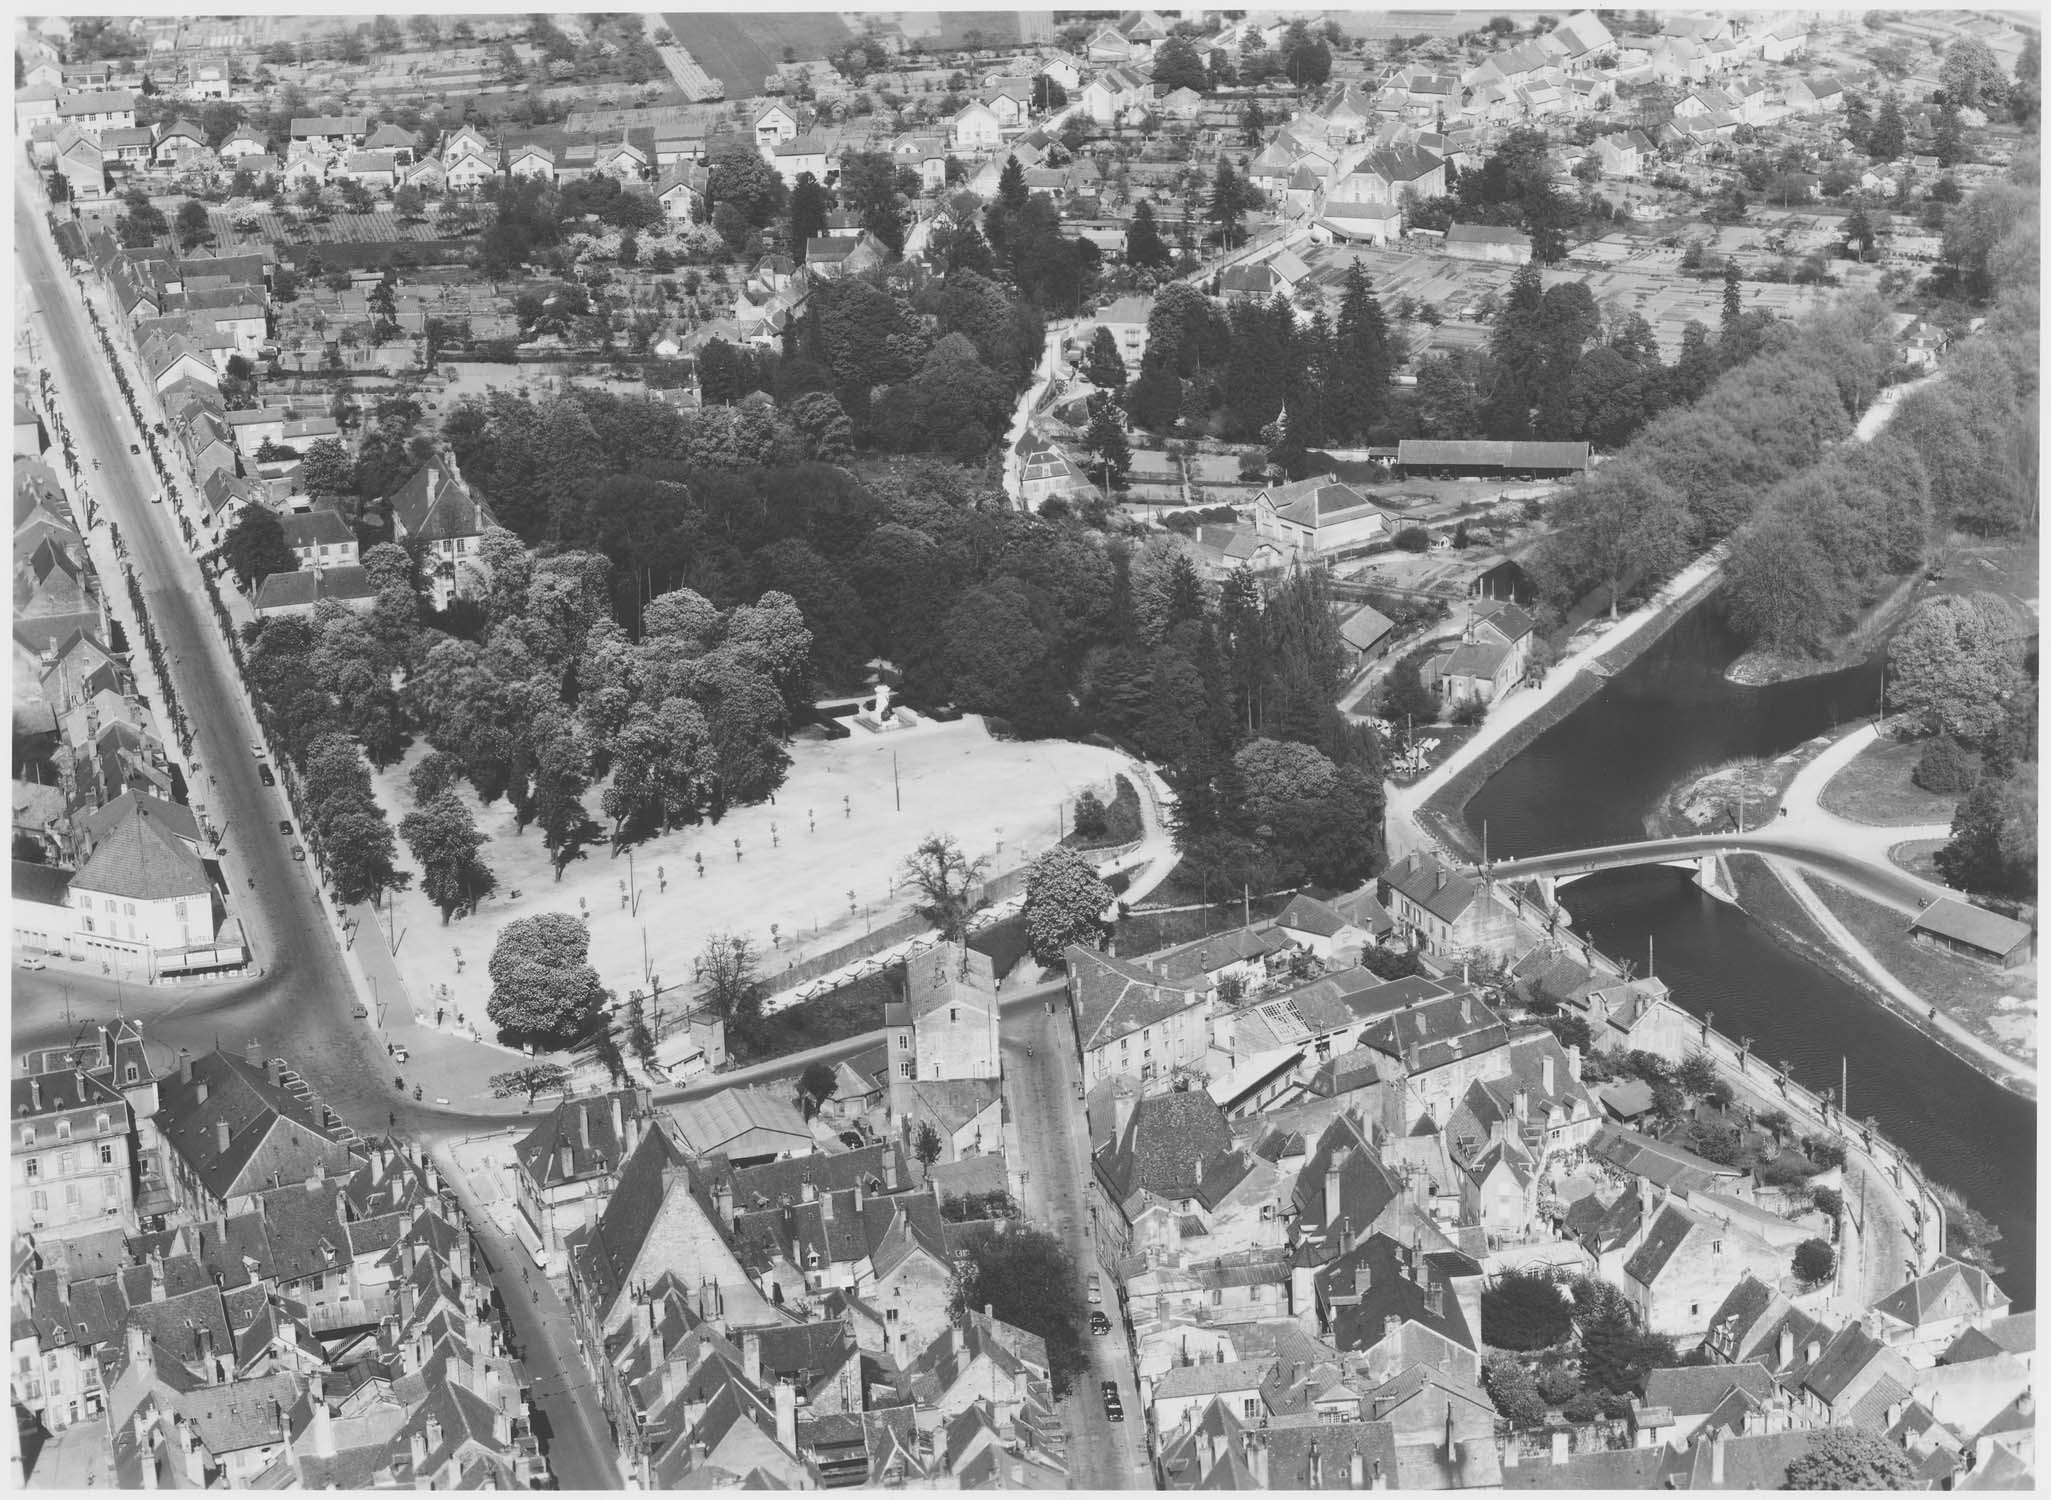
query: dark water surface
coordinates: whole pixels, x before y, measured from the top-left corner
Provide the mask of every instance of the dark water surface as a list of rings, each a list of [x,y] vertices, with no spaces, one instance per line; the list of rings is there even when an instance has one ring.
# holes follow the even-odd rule
[[[1956,1188],[2003,1230],[2001,1282],[2019,1310],[2035,1306],[2036,1109],[1886,1012],[1857,989],[1791,952],[1748,915],[1702,894],[1683,871],[1655,867],[1590,877],[1565,887],[1560,898],[1600,948],[1644,962],[1650,937],[1658,971],[1683,1006],[1734,1038],[1749,1035],[1763,1060],[1792,1062],[1797,1078],[1820,1089],[1847,1068],[1852,1117],[1872,1116],[1935,1179]],[[1491,854],[1500,859],[1643,837],[1646,818],[1667,788],[1696,769],[1740,756],[1772,756],[1877,707],[1879,657],[1827,676],[1758,688],[1735,687],[1721,675],[1743,648],[1713,602],[1693,611],[1594,698],[1549,730],[1487,782],[1466,809],[1477,835],[1486,821]]]

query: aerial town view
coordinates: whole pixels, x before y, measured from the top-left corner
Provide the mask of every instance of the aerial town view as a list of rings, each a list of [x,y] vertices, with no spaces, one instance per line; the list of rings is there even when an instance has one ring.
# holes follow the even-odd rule
[[[2034,1489],[2041,17],[2028,9],[169,14],[15,17],[10,1485],[33,1489]]]

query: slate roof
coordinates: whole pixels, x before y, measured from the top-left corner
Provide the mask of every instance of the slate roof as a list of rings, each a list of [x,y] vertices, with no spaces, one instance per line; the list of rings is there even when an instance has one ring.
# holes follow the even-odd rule
[[[1378,509],[1368,497],[1348,484],[1327,476],[1307,479],[1279,487],[1266,493],[1279,518],[1313,529],[1356,517],[1360,512],[1378,513]]]
[[[1503,1047],[1508,1041],[1508,1029],[1501,1017],[1476,996],[1464,994],[1428,1000],[1372,1021],[1361,1033],[1360,1044],[1384,1055],[1400,1059],[1413,1076]]]
[[[1204,1002],[1198,995],[1163,982],[1155,972],[1143,965],[1073,944],[1064,952],[1076,1001],[1077,1022],[1085,1054]]]
[[[1907,1283],[1874,1305],[1873,1310],[1913,1329],[1948,1317],[1969,1316],[2008,1305],[2008,1297],[1982,1270],[1952,1260]]]
[[[1322,1238],[1327,1250],[1336,1250],[1338,1225],[1327,1222],[1325,1195],[1326,1178],[1336,1160],[1340,1175],[1339,1214],[1357,1233],[1376,1220],[1402,1192],[1401,1181],[1384,1165],[1349,1115],[1342,1115],[1325,1129],[1315,1152],[1306,1159],[1295,1184],[1294,1203],[1298,1211],[1298,1229],[1305,1239]]]
[[[1386,638],[1395,627],[1393,621],[1369,604],[1363,604],[1340,623],[1340,634],[1347,644],[1361,651],[1369,650]]]
[[[1697,1220],[1677,1204],[1669,1202],[1659,1211],[1638,1250],[1626,1262],[1623,1269],[1626,1276],[1648,1286],[1655,1282],[1698,1224]]]
[[[1269,935],[1250,928],[1239,928],[1206,937],[1149,955],[1143,960],[1143,964],[1164,979],[1179,985],[1199,981],[1236,963],[1261,959],[1281,945]]]
[[[497,524],[488,506],[469,489],[445,458],[438,455],[420,467],[407,480],[385,498],[395,518],[404,526],[407,539],[429,541],[480,536],[486,528]]]
[[[1143,1190],[1170,1200],[1193,1198],[1212,1204],[1245,1174],[1245,1166],[1235,1150],[1231,1130],[1221,1109],[1208,1093],[1193,1089],[1142,1098],[1133,1110],[1123,1134],[1102,1170],[1122,1201]]]
[[[1385,870],[1384,877],[1391,887],[1441,921],[1456,921],[1480,895],[1480,883],[1458,867],[1444,863],[1434,855],[1413,854]]]
[[[325,600],[345,601],[371,598],[376,593],[365,568],[359,564],[339,564],[331,566],[275,572],[265,576],[258,587],[253,606],[259,611],[309,605]]]
[[[211,902],[211,888],[201,857],[179,836],[177,823],[153,816],[147,804],[139,801],[105,827],[87,860],[72,880],[72,889],[136,900],[187,900]],[[189,826],[189,814],[181,821]]]
[[[625,1154],[626,1142],[614,1129],[610,1100],[621,1099],[623,1117],[637,1108],[634,1093],[630,1090],[616,1094],[563,1101],[514,1146],[516,1159],[531,1180],[545,1188],[615,1172]],[[561,1153],[565,1146],[573,1153],[569,1174],[563,1172]]]
[[[355,532],[338,512],[323,507],[306,512],[279,517],[280,524],[286,544],[293,548],[342,545],[355,541]]]
[[[1735,1389],[1762,1402],[1771,1397],[1777,1389],[1770,1373],[1757,1362],[1654,1369],[1648,1376],[1643,1400],[1647,1407],[1666,1407],[1679,1417],[1704,1415],[1713,1411]]]

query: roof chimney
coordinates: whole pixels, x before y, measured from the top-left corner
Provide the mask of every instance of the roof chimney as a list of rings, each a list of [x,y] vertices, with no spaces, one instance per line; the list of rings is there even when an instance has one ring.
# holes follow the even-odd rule
[[[1349,1481],[1350,1487],[1357,1490],[1366,1488],[1367,1479],[1365,1455],[1357,1449],[1351,1456],[1349,1464]]]
[[[819,1196],[822,1223],[830,1222],[834,1216],[833,1192],[829,1190]]]
[[[778,1443],[787,1451],[795,1455],[797,1451],[797,1422],[796,1409],[797,1393],[795,1385],[787,1380],[778,1380],[774,1391]]]
[[[30,1085],[31,1105],[34,1110],[40,1111],[42,1107],[42,1098],[41,1081],[39,1077],[30,1077]]]
[[[577,1130],[579,1143],[588,1153],[590,1149],[589,1103],[580,1103],[576,1109]]]
[[[1520,1123],[1529,1120],[1529,1092],[1527,1088],[1521,1086],[1515,1090],[1514,1101],[1514,1111],[1515,1117]]]
[[[572,1146],[566,1142],[559,1147],[559,1165],[561,1177],[566,1180],[574,1178],[574,1154]]]
[[[624,1142],[625,1136],[622,1099],[620,1093],[616,1092],[610,1097],[610,1110],[612,1131],[615,1142]]]
[[[230,1125],[226,1120],[216,1122],[215,1132],[216,1136],[216,1149],[218,1153],[224,1154],[230,1149],[231,1135]]]
[[[1710,1467],[1711,1482],[1720,1486],[1725,1480],[1725,1464],[1726,1442],[1725,1435],[1722,1429],[1718,1429],[1711,1438]]]
[[[1541,1084],[1543,1093],[1550,1099],[1557,1092],[1555,1060],[1549,1050],[1541,1057]]]
[[[1822,1351],[1822,1345],[1820,1341],[1812,1338],[1805,1344],[1805,1362],[1810,1365],[1814,1365],[1818,1360]]]
[[[755,1330],[746,1330],[742,1337],[742,1348],[745,1376],[751,1385],[759,1390],[762,1380],[760,1333]]]
[[[1784,1322],[1778,1333],[1778,1369],[1784,1371],[1792,1366],[1794,1358],[1794,1333],[1791,1325]]]
[[[210,1096],[210,1086],[206,1080],[198,1080],[194,1086],[194,1098],[196,1104],[204,1104]]]
[[[273,1087],[282,1087],[283,1060],[278,1058],[272,1058],[265,1063],[265,1074],[267,1082]]]
[[[190,1084],[192,1080],[192,1070],[191,1055],[187,1049],[180,1048],[177,1078],[181,1084]]]
[[[1434,892],[1443,890],[1447,879],[1446,871],[1443,863],[1435,863],[1435,877]]]
[[[1575,1044],[1567,1047],[1568,1067],[1569,1077],[1576,1082],[1580,1082],[1582,1078],[1582,1053],[1579,1045]]]

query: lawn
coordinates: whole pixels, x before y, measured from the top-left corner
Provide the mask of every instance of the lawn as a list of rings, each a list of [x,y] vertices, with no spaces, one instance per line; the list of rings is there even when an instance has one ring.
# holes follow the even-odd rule
[[[505,800],[481,808],[467,785],[456,791],[489,839],[481,853],[499,883],[480,911],[443,926],[439,913],[418,890],[418,869],[401,840],[397,864],[415,880],[396,900],[397,960],[417,1006],[436,984],[449,984],[461,1011],[480,1018],[490,988],[485,966],[499,931],[510,920],[549,911],[585,916],[591,935],[590,959],[604,985],[619,995],[643,986],[648,973],[667,977],[666,989],[685,983],[708,937],[727,931],[752,938],[768,976],[897,919],[909,910],[909,894],[897,880],[905,858],[928,833],[951,834],[969,857],[988,856],[992,875],[1015,868],[1054,843],[1085,786],[1111,797],[1113,776],[1130,764],[1115,751],[1064,741],[999,741],[976,718],[880,736],[859,730],[846,741],[795,740],[790,771],[774,803],[732,809],[722,821],[656,837],[617,858],[602,839],[554,879],[537,828],[518,831]],[[405,775],[426,750],[419,745],[399,765],[372,774],[377,794],[395,827],[414,804]],[[591,788],[585,805],[596,813],[602,788]]]
[[[795,13],[695,12],[663,16],[674,39],[705,71],[725,84],[728,99],[745,99],[761,93],[764,81],[783,61],[787,46],[798,61],[817,61],[851,38],[850,30],[838,14],[830,12]]]
[[[1824,809],[1852,821],[1873,826],[1905,826],[1950,822],[1958,800],[1957,795],[1928,792],[1915,784],[1911,776],[1927,742],[1879,740],[1865,748],[1830,780],[1819,797]]]
[[[1949,840],[1926,839],[1904,841],[1891,847],[1887,853],[1891,862],[1917,876],[1942,884],[1943,878],[1935,866],[1934,856]]]
[[[753,1031],[744,1035],[737,1028],[729,1031],[729,1066],[748,1066],[882,1028],[885,1004],[903,998],[903,965],[895,966],[858,979],[811,1000],[763,1018]]]
[[[1972,1031],[2010,1055],[2029,1062],[2035,1059],[2035,964],[2011,971],[2000,971],[1918,945],[1909,938],[1902,914],[1812,875],[1808,881],[1819,898],[1887,971]]]

